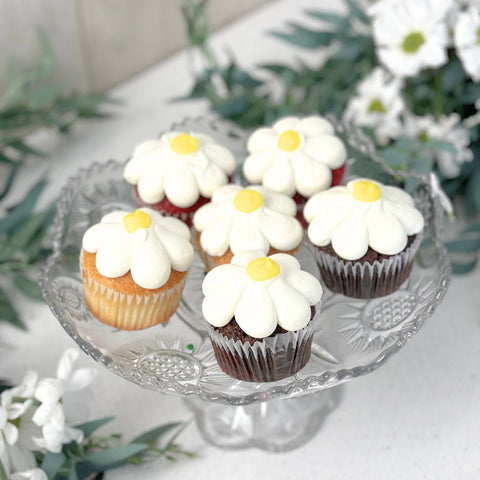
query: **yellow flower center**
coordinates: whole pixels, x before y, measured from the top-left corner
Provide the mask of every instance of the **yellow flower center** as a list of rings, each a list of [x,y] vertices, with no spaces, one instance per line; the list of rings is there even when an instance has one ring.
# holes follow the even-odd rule
[[[418,51],[423,43],[425,42],[425,38],[421,32],[412,32],[404,38],[402,45],[402,50],[406,53],[414,53]]]
[[[135,212],[128,214],[123,217],[123,222],[124,226],[128,233],[134,233],[137,229],[142,228],[146,229],[150,227],[151,223],[151,219],[149,215],[142,211],[137,209]]]
[[[261,194],[257,191],[249,189],[244,189],[237,193],[233,201],[234,207],[239,211],[243,213],[250,213],[254,211],[263,205],[263,198]]]
[[[173,151],[178,154],[184,155],[188,155],[194,152],[198,149],[199,143],[197,139],[185,133],[184,133],[174,138],[170,141],[170,146]]]
[[[277,262],[267,257],[261,257],[256,259],[249,262],[246,269],[248,275],[252,280],[257,281],[263,281],[268,280],[277,276],[280,272],[280,267]]]
[[[369,113],[377,112],[378,113],[385,113],[386,111],[382,103],[379,99],[374,99],[370,104],[368,110]]]
[[[381,196],[381,191],[380,187],[376,184],[370,181],[358,181],[353,184],[353,197],[357,200],[365,202],[372,202],[378,200]]]
[[[278,146],[281,150],[288,151],[292,151],[296,150],[299,146],[301,141],[299,134],[293,130],[287,130],[280,134],[278,141]]]

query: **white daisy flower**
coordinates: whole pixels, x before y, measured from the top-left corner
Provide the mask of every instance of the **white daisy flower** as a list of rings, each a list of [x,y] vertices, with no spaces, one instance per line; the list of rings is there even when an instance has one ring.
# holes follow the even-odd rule
[[[306,118],[290,117],[285,117],[279,120],[270,128],[259,128],[249,138],[247,147],[250,154],[246,159],[243,166],[243,171],[246,178],[251,184],[261,184],[274,191],[292,196],[297,192],[306,197],[330,187],[332,179],[332,171],[343,166],[347,155],[345,147],[341,140],[334,135],[334,128],[328,121],[318,116],[311,116]]]
[[[413,76],[419,73],[422,69],[443,66],[448,60],[446,48],[449,41],[449,36],[445,16],[452,3],[448,0],[387,0],[383,2],[378,2],[371,10],[373,17],[372,23],[375,42],[378,48],[378,56],[382,64],[386,66],[393,74],[402,77]]]
[[[229,175],[233,173],[236,163],[232,153],[207,135],[199,133],[174,131],[166,133],[158,140],[151,140],[138,145],[134,151],[124,170],[124,177],[127,182],[137,186],[139,196],[142,201],[151,204],[158,203],[166,197],[173,204],[182,208],[190,207],[197,201],[200,195],[210,198],[214,190],[227,183]]]
[[[38,468],[33,468],[31,469],[20,472],[13,473],[10,477],[10,480],[48,480],[46,473],[42,469]]]
[[[302,329],[309,323],[311,316],[311,306],[320,302],[323,292],[319,281],[311,274],[302,270],[299,263],[293,256],[286,254],[276,254],[266,257],[262,251],[245,251],[233,257],[231,263],[216,267],[207,274],[202,285],[202,289],[205,296],[202,306],[203,316],[212,326],[219,327],[227,325],[233,317],[244,332],[255,338],[265,338],[274,332],[278,325],[289,331],[296,331]]]
[[[313,244],[321,247],[331,244],[335,252],[344,260],[357,260],[366,254],[369,247],[381,254],[392,255],[399,253],[406,247],[409,236],[419,233],[423,230],[424,222],[422,214],[415,208],[412,197],[400,188],[384,185],[373,180],[361,178],[349,181],[346,186],[337,186],[315,195],[308,200],[305,206],[304,215],[309,223],[308,236]]]
[[[36,465],[33,453],[19,441],[22,417],[32,405],[32,399],[27,399],[24,401],[18,401],[16,395],[16,389],[6,389],[0,396],[0,459],[7,474],[12,471],[28,469]]]
[[[195,214],[193,222],[196,231],[201,232],[200,241],[203,250],[213,256],[221,256],[229,249],[235,254],[245,250],[260,250],[267,254],[271,248],[287,251],[297,247],[303,239],[303,229],[300,223],[295,217],[297,208],[293,198],[274,192],[262,186],[251,186],[243,187],[231,184],[221,187],[215,191],[212,197],[211,202],[201,207]]]
[[[155,289],[161,287],[169,279],[172,269],[183,273],[189,268],[193,260],[194,251],[190,241],[190,230],[185,224],[176,218],[166,217],[149,208],[141,208],[132,213],[125,211],[116,211],[106,215],[102,218],[101,222],[89,228],[83,238],[83,247],[85,251],[96,254],[96,266],[100,274],[110,278],[120,277],[130,271],[133,279],[139,286],[148,289]]]
[[[405,133],[410,136],[415,137],[423,141],[434,139],[449,142],[455,147],[456,153],[440,149],[434,149],[432,152],[432,161],[436,163],[443,175],[447,178],[456,178],[460,173],[461,165],[465,162],[469,162],[473,160],[473,151],[469,148],[470,142],[470,138],[468,130],[462,126],[460,116],[455,113],[448,115],[443,115],[436,121],[434,117],[429,115],[421,117],[411,115],[405,116]]]
[[[357,95],[349,100],[343,115],[343,119],[360,127],[366,127],[373,130],[378,143],[383,145],[387,144],[390,139],[398,138],[402,131],[402,126],[400,116],[405,107],[401,94],[401,90],[403,87],[403,81],[399,78],[392,77],[387,71],[380,67],[377,67],[357,86]]]
[[[78,392],[86,388],[93,380],[96,374],[93,369],[87,368],[73,369],[73,365],[79,354],[77,350],[67,349],[62,356],[58,365],[56,378],[48,378],[40,380],[35,391],[35,398],[42,403],[35,412],[32,419],[35,424],[42,428],[42,437],[34,439],[38,446],[53,452],[60,452],[63,444],[72,442],[81,442],[83,438],[83,431],[71,427],[66,423],[65,407],[67,407],[69,394],[78,398]]]
[[[454,29],[454,43],[458,57],[460,58],[463,68],[472,79],[476,82],[480,82],[480,11],[478,7],[470,6],[467,10],[458,14]]]

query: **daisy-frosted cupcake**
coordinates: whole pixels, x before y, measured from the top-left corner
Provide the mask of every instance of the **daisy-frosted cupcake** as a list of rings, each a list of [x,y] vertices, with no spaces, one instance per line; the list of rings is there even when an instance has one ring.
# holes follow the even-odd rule
[[[124,170],[124,179],[135,187],[136,200],[139,206],[147,206],[167,215],[175,216],[191,226],[191,218],[194,212],[202,205],[208,202],[213,192],[219,187],[227,183],[236,166],[236,162],[232,153],[209,136],[201,133],[173,131],[163,134],[159,140],[150,140],[142,143],[136,147]]]
[[[304,211],[305,218],[309,222],[308,237],[314,246],[314,250],[322,278],[329,289],[335,292],[358,298],[369,298],[383,296],[393,292],[408,278],[412,268],[415,254],[420,244],[424,223],[422,213],[415,208],[413,199],[408,193],[399,188],[385,185],[373,180],[362,178],[350,181],[346,186],[337,186],[315,195],[307,201]]]
[[[201,207],[195,214],[193,218],[194,229],[197,233],[197,245],[200,256],[208,270],[225,263],[229,263],[234,255],[246,250],[260,250],[266,255],[282,252],[292,254],[297,250],[303,238],[303,229],[300,223],[295,217],[297,209],[293,199],[285,195],[276,193],[262,186],[252,186],[242,187],[238,185],[230,184],[221,187],[213,193],[211,202]]]
[[[180,301],[186,280],[186,276],[194,257],[194,251],[190,241],[190,231],[184,223],[175,218],[163,216],[149,208],[143,208],[133,212],[115,211],[104,216],[99,223],[89,228],[83,238],[80,262],[86,305],[95,317],[104,323],[120,329],[132,330],[145,328],[168,320],[176,310]]]
[[[319,281],[309,273],[301,270],[299,262],[289,254],[275,254],[267,257],[260,251],[245,251],[233,257],[231,263],[214,268],[206,275],[202,287],[205,296],[202,306],[203,315],[210,325],[210,336],[217,361],[224,372],[239,380],[262,382],[276,381],[294,374],[306,365],[310,357],[314,318],[319,314],[319,304],[323,292]]]
[[[296,202],[302,207],[306,199],[317,193],[340,183],[344,171],[347,154],[344,144],[335,134],[332,124],[321,116],[310,116],[305,118],[291,117],[284,117],[273,124],[271,128],[263,127],[258,129],[249,137],[247,145],[249,154],[244,163],[243,170],[246,179],[253,184],[261,184],[274,191],[294,197]],[[299,208],[298,215],[303,224],[302,208]]]

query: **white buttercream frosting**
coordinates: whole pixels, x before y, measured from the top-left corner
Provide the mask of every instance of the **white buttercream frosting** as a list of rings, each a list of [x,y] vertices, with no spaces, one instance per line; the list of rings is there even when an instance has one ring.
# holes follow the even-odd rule
[[[217,189],[213,194],[210,202],[198,209],[193,218],[193,226],[200,233],[200,244],[203,250],[212,256],[222,256],[229,248],[235,254],[245,250],[260,250],[267,254],[271,248],[287,251],[295,248],[301,243],[303,236],[303,230],[299,221],[295,218],[296,210],[296,205],[293,199],[285,195],[276,193],[262,186],[252,186],[242,187],[238,185],[228,184]],[[242,207],[242,200],[246,202],[248,206]]]
[[[319,281],[311,274],[302,270],[299,263],[292,255],[278,253],[265,258],[263,252],[250,250],[235,255],[230,263],[215,268],[208,273],[203,282],[202,289],[205,296],[202,306],[203,315],[208,322],[215,327],[221,327],[227,325],[233,317],[244,332],[255,338],[264,338],[272,334],[278,325],[289,331],[296,331],[305,327],[311,319],[311,306],[320,302],[323,292]],[[251,264],[260,263],[260,275],[265,275],[266,279],[256,281],[251,275]]]
[[[137,187],[140,199],[149,204],[154,204],[163,200],[165,196],[173,204],[182,208],[190,207],[197,201],[200,195],[209,198],[218,187],[227,183],[229,175],[233,173],[236,163],[232,153],[209,136],[201,133],[173,131],[163,134],[160,139],[143,142],[136,147],[124,170],[124,179]]]
[[[84,250],[90,253],[96,253],[96,267],[100,274],[106,277],[115,278],[120,277],[130,271],[134,282],[145,289],[157,289],[166,283],[170,276],[172,269],[181,272],[187,271],[192,263],[194,255],[194,250],[190,240],[190,231],[184,223],[174,217],[164,217],[157,212],[149,208],[141,208],[134,213],[126,211],[115,211],[104,216],[99,223],[89,228],[84,235],[82,245]],[[146,222],[143,229],[136,220],[130,233],[126,227],[125,218],[133,215],[142,217],[141,221]]]
[[[408,236],[420,233],[424,226],[424,220],[420,211],[415,208],[413,199],[408,193],[397,187],[384,185],[374,180],[361,178],[349,181],[346,186],[336,186],[312,196],[307,202],[304,209],[304,217],[309,222],[308,237],[315,246],[326,246],[331,244],[334,251],[344,260],[355,260],[364,256],[369,247],[381,254],[394,255],[400,252],[407,246]]]
[[[310,116],[305,118],[291,117],[285,117],[275,122],[271,128],[262,127],[256,130],[249,138],[247,146],[249,154],[244,163],[243,170],[246,179],[253,184],[261,184],[275,191],[292,196],[297,192],[304,196],[308,197],[331,186],[332,170],[339,168],[346,162],[347,153],[343,142],[334,135],[334,129],[331,123],[319,116]]]

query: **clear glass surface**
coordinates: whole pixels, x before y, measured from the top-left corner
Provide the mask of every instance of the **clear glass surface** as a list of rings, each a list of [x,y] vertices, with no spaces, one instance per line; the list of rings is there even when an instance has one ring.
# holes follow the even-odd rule
[[[224,374],[216,363],[201,313],[201,287],[204,271],[201,261],[197,256],[189,274],[182,302],[176,314],[165,324],[134,332],[117,330],[102,323],[92,316],[85,305],[79,267],[79,253],[84,232],[105,214],[115,209],[133,209],[135,205],[131,186],[122,180],[124,162],[110,161],[80,170],[62,190],[54,223],[55,233],[53,252],[42,269],[40,281],[45,298],[52,311],[65,330],[88,355],[118,375],[145,388],[187,397],[192,401],[203,400],[230,405],[242,406],[273,399],[285,399],[321,391],[375,370],[402,348],[432,314],[441,301],[448,287],[450,270],[441,235],[442,211],[427,180],[417,175],[390,171],[382,166],[383,173],[393,181],[414,179],[416,183],[414,198],[426,221],[423,242],[410,277],[398,291],[388,296],[369,300],[352,299],[325,290],[320,318],[314,337],[311,361],[296,375],[274,383],[254,383],[238,381]],[[240,162],[244,159],[247,133],[223,121],[213,121],[204,119],[188,119],[172,128],[207,133],[233,150]],[[360,133],[334,121],[337,132],[345,138],[351,151],[375,158],[374,146]],[[318,276],[318,270],[310,253],[308,241],[304,241],[299,253],[299,259],[305,269]],[[241,181],[240,169],[234,177],[235,182]],[[352,171],[353,164],[350,160],[347,175]]]

